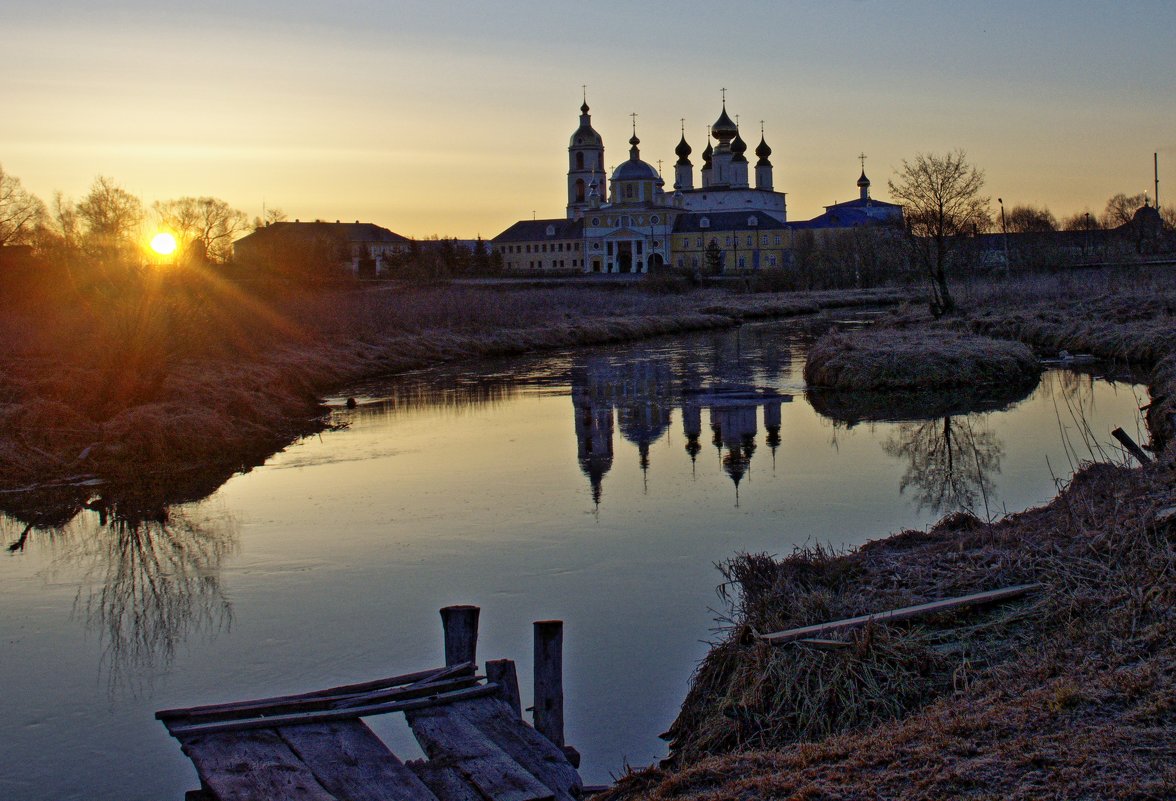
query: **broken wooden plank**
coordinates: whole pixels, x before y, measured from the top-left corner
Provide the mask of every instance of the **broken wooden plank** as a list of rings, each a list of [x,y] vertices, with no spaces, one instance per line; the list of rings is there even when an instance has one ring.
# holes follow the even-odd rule
[[[485,697],[455,704],[448,708],[466,718],[525,769],[553,791],[558,801],[571,801],[578,796],[583,781],[561,749],[515,715],[509,705],[497,697]]]
[[[469,720],[448,706],[407,712],[406,716],[414,735],[429,758],[451,764],[486,798],[496,801],[554,801],[555,792],[538,780],[488,737]]]
[[[394,712],[404,712],[438,706],[461,700],[498,693],[498,686],[489,683],[484,685],[423,698],[366,705],[342,709],[328,710],[199,724],[185,724],[174,719],[166,722],[170,732],[175,736],[240,731],[343,720]]]
[[[472,686],[483,678],[475,674],[467,677],[382,689],[365,693],[314,697],[274,704],[268,701],[243,702],[226,709],[201,710],[170,716],[166,719],[175,721],[181,718],[183,725],[221,720],[244,719],[322,710],[342,709],[379,703],[425,697]]]
[[[162,720],[178,717],[187,717],[226,712],[258,706],[274,705],[327,697],[353,695],[412,684],[429,683],[449,678],[463,673],[474,674],[475,666],[471,663],[438,668],[360,683],[340,686],[305,693],[185,708],[166,709],[156,712],[156,719]]]
[[[387,747],[361,720],[349,720],[318,724],[284,727],[278,730],[278,735],[312,772],[322,787],[340,801],[438,801],[435,795]]]
[[[887,611],[766,634],[757,635],[760,639],[772,644],[781,644],[832,632],[853,629],[869,624],[909,619],[975,605],[991,603],[1014,598],[1040,588],[1040,584],[1032,583],[915,605]]]
[[[194,765],[203,785],[220,801],[270,801],[277,798],[286,801],[338,801],[318,783],[314,775],[275,732],[251,731],[228,734],[204,735],[180,738],[182,749]]]
[[[422,760],[414,760],[406,764],[440,801],[486,801],[477,789],[466,781],[455,767],[438,762]]]
[[[487,660],[486,665],[486,675],[489,680],[499,685],[500,689],[500,696],[513,710],[516,717],[521,719],[522,715],[521,701],[515,664],[512,660],[501,659],[499,660]]]

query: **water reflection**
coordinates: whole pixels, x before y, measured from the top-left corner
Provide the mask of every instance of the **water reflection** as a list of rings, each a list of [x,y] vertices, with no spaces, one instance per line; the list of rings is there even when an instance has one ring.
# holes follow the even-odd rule
[[[983,418],[945,416],[941,419],[918,422],[900,423],[882,446],[887,455],[906,461],[907,465],[900,482],[900,493],[904,494],[913,487],[915,502],[919,511],[929,511],[939,514],[954,511],[965,511],[978,515],[982,507],[985,519],[992,519],[992,505],[996,498],[993,476],[1000,473],[1004,447],[992,431],[983,428]]]
[[[748,472],[756,449],[759,409],[763,406],[765,426],[769,431],[769,444],[773,449],[780,444],[781,404],[793,399],[773,389],[753,386],[741,380],[744,371],[730,369],[739,359],[714,348],[711,370],[701,370],[691,357],[676,365],[668,358],[625,360],[601,356],[584,359],[572,368],[570,378],[578,456],[582,472],[589,480],[594,504],[599,506],[603,496],[603,479],[613,465],[614,416],[622,438],[635,446],[646,491],[651,463],[650,446],[671,434],[674,408],[681,408],[685,449],[695,466],[702,447],[702,410],[709,411],[713,443],[718,452],[720,467],[729,476],[738,492],[739,483]]]

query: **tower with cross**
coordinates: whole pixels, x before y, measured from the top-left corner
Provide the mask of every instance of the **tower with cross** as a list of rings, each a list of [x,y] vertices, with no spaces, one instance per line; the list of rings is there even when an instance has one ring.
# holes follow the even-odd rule
[[[567,175],[567,187],[568,199],[566,213],[567,219],[575,219],[582,215],[590,206],[594,180],[598,174],[602,174],[605,168],[603,139],[593,127],[586,98],[586,86],[582,86],[583,100],[580,110],[579,126],[570,138],[568,150],[569,158],[569,167]],[[601,191],[598,185],[595,190]]]

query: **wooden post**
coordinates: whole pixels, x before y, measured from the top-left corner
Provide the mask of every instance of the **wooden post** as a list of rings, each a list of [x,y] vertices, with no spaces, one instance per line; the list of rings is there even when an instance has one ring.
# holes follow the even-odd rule
[[[475,663],[478,632],[479,607],[468,605],[457,605],[443,608],[439,611],[443,620],[445,661],[446,667],[466,662]]]
[[[1128,451],[1139,461],[1141,465],[1147,465],[1151,464],[1152,460],[1146,452],[1120,427],[1113,430],[1111,433],[1123,446]]]
[[[558,747],[564,747],[563,695],[562,676],[562,652],[563,622],[556,620],[534,622],[534,727]]]
[[[488,660],[485,667],[487,679],[492,682],[499,685],[499,696],[510,705],[516,716],[521,719],[521,701],[515,664],[512,660],[501,659],[499,660]]]

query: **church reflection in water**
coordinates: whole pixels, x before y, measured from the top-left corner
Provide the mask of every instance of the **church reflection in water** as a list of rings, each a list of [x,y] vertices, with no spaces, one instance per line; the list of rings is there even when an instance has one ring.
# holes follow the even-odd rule
[[[602,503],[604,478],[613,466],[616,428],[622,438],[637,448],[640,468],[646,477],[651,467],[650,447],[671,432],[674,408],[681,408],[681,430],[685,440],[685,449],[694,465],[703,449],[703,411],[708,413],[712,437],[722,469],[738,489],[756,451],[761,412],[767,443],[773,454],[780,443],[781,405],[792,400],[791,396],[725,376],[718,370],[675,369],[668,360],[656,359],[629,361],[602,356],[589,358],[575,365],[570,376],[580,468],[590,482],[594,504]],[[697,377],[702,372],[710,376],[704,380]]]

